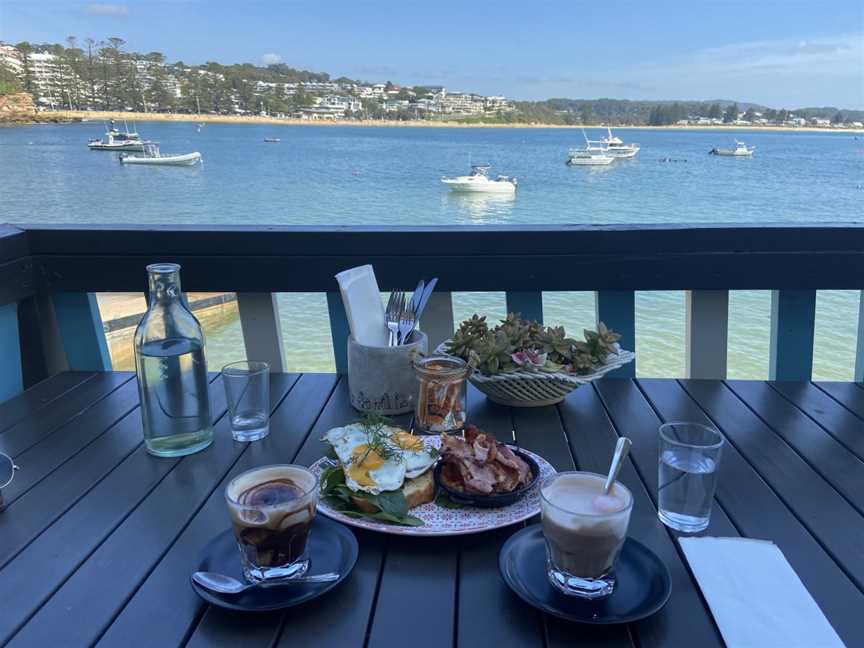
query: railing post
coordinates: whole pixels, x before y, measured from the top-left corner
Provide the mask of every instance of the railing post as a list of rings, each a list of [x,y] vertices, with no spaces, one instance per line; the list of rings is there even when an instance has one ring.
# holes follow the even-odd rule
[[[596,296],[596,307],[597,321],[601,322],[621,335],[619,343],[622,348],[635,352],[635,291],[597,291]],[[636,370],[636,359],[632,362],[607,374],[611,377],[634,377]]]
[[[452,301],[452,294],[448,292],[434,292],[431,296],[421,317],[420,327],[428,337],[429,351],[431,352],[444,341],[452,337],[454,330],[454,319]]]
[[[0,403],[19,393],[23,390],[23,378],[22,361],[20,348],[17,309],[17,304],[13,303],[0,306]]]
[[[525,292],[511,291],[506,291],[506,305],[508,313],[520,313],[522,319],[527,320],[534,320],[543,323],[542,291],[529,291]]]
[[[332,342],[336,369],[338,373],[347,373],[347,342],[350,332],[350,330],[341,295],[339,292],[327,292],[327,300]]]
[[[276,293],[237,293],[237,301],[247,359],[251,361],[264,361],[268,363],[272,372],[284,372],[286,366],[281,328]]]
[[[816,290],[773,290],[772,295],[770,356],[769,375],[771,380],[811,380],[812,374],[815,322]]]
[[[93,293],[68,293],[56,293],[51,297],[69,369],[74,370],[99,371],[110,371],[112,367],[96,298]]]
[[[862,290],[859,297],[859,313],[858,322],[856,359],[854,371],[854,380],[858,382],[864,382],[864,290]]]
[[[686,374],[688,378],[705,378],[716,379],[727,378],[728,316],[729,292],[724,290],[697,290],[686,292]]]

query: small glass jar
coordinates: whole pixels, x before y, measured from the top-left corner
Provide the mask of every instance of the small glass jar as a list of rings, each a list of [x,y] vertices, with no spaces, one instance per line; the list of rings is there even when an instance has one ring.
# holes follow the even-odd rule
[[[414,366],[419,385],[419,389],[415,411],[415,429],[428,433],[452,432],[463,430],[466,419],[466,379],[471,371],[465,361],[456,357],[444,355],[431,355],[423,357],[417,357],[414,361]]]

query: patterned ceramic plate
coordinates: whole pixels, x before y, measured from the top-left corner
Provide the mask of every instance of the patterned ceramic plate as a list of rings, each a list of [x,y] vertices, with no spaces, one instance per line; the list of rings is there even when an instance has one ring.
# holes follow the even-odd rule
[[[347,525],[389,534],[413,536],[448,536],[478,533],[514,524],[529,519],[540,512],[540,501],[539,484],[548,476],[556,472],[552,465],[541,457],[520,447],[521,452],[531,456],[540,466],[540,478],[535,486],[522,498],[510,506],[498,508],[447,508],[437,505],[434,501],[411,509],[409,513],[425,521],[423,526],[411,527],[376,522],[368,519],[357,519],[346,516],[330,507],[324,501],[319,501],[318,511],[330,518]],[[328,459],[322,457],[309,468],[318,477],[325,468]],[[430,436],[425,440],[428,445],[440,446],[440,437]]]

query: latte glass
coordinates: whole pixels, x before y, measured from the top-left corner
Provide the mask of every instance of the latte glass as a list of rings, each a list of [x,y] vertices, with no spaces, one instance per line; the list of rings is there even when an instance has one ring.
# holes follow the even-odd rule
[[[565,594],[588,599],[602,598],[611,594],[615,586],[614,564],[625,540],[633,503],[631,492],[619,482],[615,483],[609,495],[603,495],[602,490],[606,477],[595,473],[573,471],[556,474],[547,478],[541,486],[541,509],[543,530],[547,551],[547,575],[552,585]]]
[[[258,582],[293,578],[303,575],[309,568],[308,541],[311,526],[315,516],[319,492],[317,477],[305,467],[297,465],[270,465],[249,470],[235,477],[226,487],[225,494],[233,529],[238,545],[244,576],[251,582]]]

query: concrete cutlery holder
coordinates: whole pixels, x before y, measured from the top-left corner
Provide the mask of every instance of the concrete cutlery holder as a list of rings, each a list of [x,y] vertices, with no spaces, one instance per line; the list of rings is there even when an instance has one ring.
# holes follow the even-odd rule
[[[353,407],[359,411],[379,413],[383,415],[395,415],[413,412],[418,388],[412,361],[416,353],[428,353],[428,338],[422,331],[415,330],[409,344],[393,347],[376,347],[359,344],[350,336],[348,340],[348,378],[350,401]]]

